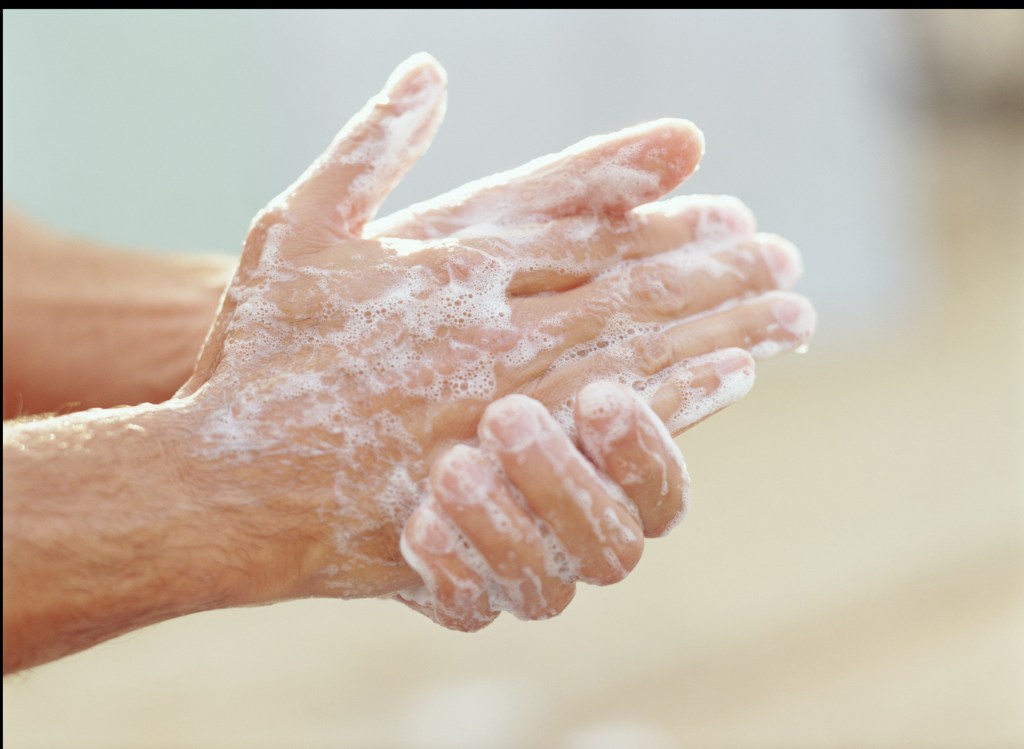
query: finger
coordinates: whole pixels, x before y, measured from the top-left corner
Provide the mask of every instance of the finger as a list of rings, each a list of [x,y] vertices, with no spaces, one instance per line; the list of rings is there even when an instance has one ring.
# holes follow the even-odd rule
[[[529,233],[523,232],[506,240],[508,252],[518,267],[508,291],[518,296],[567,290],[578,286],[623,261],[652,257],[671,252],[706,253],[753,236],[756,224],[752,212],[738,200],[729,196],[681,196],[641,206],[617,220],[591,216],[575,216],[537,226]]]
[[[757,226],[755,216],[745,204],[734,196],[726,195],[702,195],[693,194],[678,196],[662,201],[648,203],[637,207],[630,214],[641,220],[651,235],[664,234],[670,239],[665,243],[670,246],[686,243],[684,237],[692,237],[690,241],[713,247],[718,241],[726,241],[738,236],[749,236],[755,234]],[[683,236],[678,235],[680,222],[685,226]]]
[[[650,374],[658,372],[675,362],[708,352],[726,348],[745,348],[756,358],[764,358],[801,348],[810,340],[816,324],[816,313],[806,298],[795,294],[772,292],[738,304],[726,310],[694,320],[670,326],[658,331],[638,336],[630,343],[635,365],[640,372]]]
[[[671,191],[696,170],[703,152],[703,136],[693,124],[685,120],[662,119],[607,135],[588,138],[564,151],[532,161],[523,166],[471,183],[432,200],[417,204],[368,226],[366,236],[424,239],[452,236],[474,226],[499,224],[541,222],[576,214],[621,214],[636,206],[655,200]]]
[[[746,350],[735,348],[728,348],[681,360],[652,375],[642,373],[624,357],[613,357],[604,353],[593,356],[548,378],[530,394],[547,405],[556,419],[569,434],[576,435],[574,406],[580,384],[600,381],[615,382],[633,390],[647,403],[673,436],[677,436],[694,425],[743,397],[752,388],[755,377],[754,360]]]
[[[521,493],[530,510],[546,523],[563,546],[580,579],[597,584],[608,584],[622,579],[637,564],[643,548],[642,530],[627,501],[617,493],[617,489],[598,474],[591,463],[582,456],[563,430],[539,402],[521,395],[510,395],[492,403],[485,412],[478,429],[482,445],[497,455],[509,480]]]
[[[519,618],[530,620],[548,618],[562,612],[574,595],[574,586],[570,574],[555,575],[548,572],[547,540],[535,518],[516,502],[496,460],[479,449],[461,445],[450,450],[435,463],[431,476],[432,491],[439,505],[481,556],[489,568],[486,576],[492,607],[509,611]]]
[[[364,223],[373,217],[380,205],[402,177],[427,149],[443,117],[446,97],[445,91],[446,77],[442,68],[431,56],[422,53],[407,59],[391,76],[382,91],[346,124],[327,149],[288,190],[268,207],[268,212],[287,212],[295,225],[321,224],[343,237],[358,237]]]
[[[558,320],[557,330],[563,333],[563,348],[583,343],[599,337],[606,331],[610,319],[617,317],[639,323],[676,322],[712,310],[729,302],[741,300],[763,292],[792,289],[802,272],[802,265],[798,251],[786,240],[770,235],[760,235],[709,255],[678,251],[666,253],[641,261],[620,264],[588,284],[557,294],[522,300],[523,315]]]
[[[786,240],[765,235],[712,254],[669,253],[638,263],[624,264],[591,283],[569,291],[516,300],[515,318],[538,328],[557,343],[537,352],[533,359],[511,374],[516,382],[525,384],[543,378],[549,387],[571,383],[574,392],[580,381],[589,382],[595,356],[628,365],[640,363],[648,376],[676,362],[722,348],[763,346],[756,351],[766,351],[771,338],[779,339],[779,352],[802,344],[787,346],[789,333],[771,313],[771,308],[758,314],[747,309],[741,300],[779,288],[792,288],[801,272],[800,256]],[[674,320],[679,327],[674,348],[666,348],[667,328]],[[707,313],[733,303],[733,307],[711,315]],[[678,342],[685,333],[690,343]],[[735,317],[738,327],[729,327]]]
[[[752,389],[755,379],[755,361],[747,351],[737,348],[727,348],[691,359],[671,369],[669,375],[642,381],[634,386],[640,397],[650,404],[652,410],[664,423],[673,438],[744,397]]]
[[[638,509],[646,537],[662,536],[681,519],[688,497],[689,481],[682,455],[663,423],[636,391],[617,383],[603,381],[593,383],[583,388],[576,397],[575,411],[578,439],[582,450],[600,470],[622,489]]]
[[[403,558],[421,577],[430,595],[430,600],[419,603],[419,608],[445,627],[464,631],[475,631],[490,623],[497,615],[490,605],[483,580],[467,561],[464,542],[433,500],[428,500],[413,512],[403,530],[400,542]]]
[[[568,398],[584,382],[615,378],[625,371],[638,378],[657,376],[675,364],[722,349],[744,348],[757,359],[803,348],[812,336],[816,322],[815,311],[806,298],[792,293],[769,292],[716,312],[674,324],[643,324],[615,319],[599,337],[563,351],[555,361],[544,368],[541,375],[533,371],[534,378],[542,377],[543,402],[549,403],[556,397]]]

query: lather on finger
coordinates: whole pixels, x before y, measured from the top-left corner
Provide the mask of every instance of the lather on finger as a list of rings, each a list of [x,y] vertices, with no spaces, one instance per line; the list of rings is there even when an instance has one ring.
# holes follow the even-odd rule
[[[592,464],[581,455],[563,429],[539,402],[521,395],[510,395],[496,401],[487,408],[479,424],[478,432],[482,446],[497,455],[508,479],[520,491],[531,511],[547,524],[565,549],[581,581],[608,585],[621,579],[637,564],[643,549],[642,530],[630,504],[620,495],[620,490],[597,473]]]
[[[446,77],[443,69],[431,56],[421,53],[406,60],[391,76],[382,91],[348,122],[325,151],[292,186],[267,207],[267,212],[285,212],[296,226],[320,225],[343,237],[357,237],[401,178],[427,149],[444,115]]]
[[[434,463],[431,475],[432,493],[438,504],[473,547],[487,568],[483,574],[490,596],[491,605],[511,612],[519,618],[530,620],[551,617],[563,610],[573,597],[574,585],[569,574],[560,575],[550,567],[547,541],[535,518],[516,502],[507,481],[494,457],[477,448],[458,444]]]
[[[606,135],[588,138],[561,152],[534,160],[520,167],[473,182],[429,201],[417,204],[368,225],[363,236],[423,239],[453,236],[470,227],[544,221],[579,214],[622,214],[634,207],[655,200],[671,191],[695,171],[703,151],[703,136],[693,124],[684,120],[662,119]]]
[[[560,293],[519,300],[524,314],[532,319],[557,320],[551,329],[562,336],[562,346],[547,353],[547,357],[556,357],[562,349],[613,334],[606,330],[609,321],[614,317],[641,323],[681,322],[691,317],[709,312],[729,302],[739,301],[763,292],[792,289],[801,273],[802,266],[798,252],[789,242],[772,235],[758,235],[711,253],[689,253],[679,249],[639,261],[619,264],[589,283]]]
[[[238,290],[248,285],[272,247],[283,255],[318,249],[333,238],[356,238],[365,222],[370,219],[402,176],[426,150],[443,116],[445,100],[445,73],[438,63],[426,54],[411,57],[392,74],[382,92],[375,97],[340,131],[326,151],[306,169],[296,182],[268,204],[255,219],[246,238],[234,281],[222,302],[222,308],[202,350],[194,374],[178,394],[189,395],[209,377],[217,363],[230,320],[238,303]],[[305,241],[281,242],[288,233],[295,233]]]
[[[447,628],[473,632],[489,624],[497,615],[490,605],[483,578],[467,561],[463,540],[432,497],[419,506],[408,519],[401,535],[400,543],[403,559],[420,575],[429,594],[429,601],[417,603],[416,607]]]
[[[744,242],[755,246],[767,242],[768,234],[759,240],[754,237],[754,218],[740,201],[728,196],[683,196],[646,205],[618,217],[582,214],[534,223],[484,226],[478,236],[459,236],[458,248],[444,242],[429,244],[419,249],[415,262],[438,268],[451,264],[456,256],[467,253],[499,258],[506,262],[512,273],[506,290],[513,297],[544,296],[550,300],[552,292],[571,291],[631,261],[653,260],[665,255],[700,257],[733,249],[744,252]]]
[[[751,388],[755,379],[754,360],[747,351],[737,348],[727,348],[675,361],[653,374],[640,371],[635,361],[601,352],[551,374],[532,395],[547,406],[568,433],[576,435],[576,426],[573,406],[581,384],[602,381],[619,383],[633,390],[650,405],[655,414],[666,426],[672,436],[676,436],[716,412],[742,398]]]
[[[599,381],[586,386],[578,393],[575,404],[575,416],[579,444],[584,452],[600,470],[622,489],[638,509],[646,537],[663,536],[682,516],[688,499],[689,481],[683,457],[663,423],[636,391],[618,383]]]
[[[738,346],[763,351],[769,346],[796,347],[806,341],[806,336],[795,336],[772,314],[773,306],[757,304],[762,295],[794,286],[802,267],[796,250],[786,241],[770,235],[760,235],[711,254],[675,252],[617,266],[592,282],[566,292],[516,299],[516,314],[555,338],[556,344],[538,354],[513,375],[526,383],[543,378],[544,388],[574,392],[580,382],[590,382],[602,359],[635,369],[638,374],[651,375],[679,361],[720,349]],[[740,305],[710,315],[731,302]],[[752,312],[744,299],[755,305]]]
[[[630,324],[563,351],[554,363],[544,365],[545,376],[531,394],[550,405],[570,400],[580,384],[606,378],[624,382],[639,382],[662,377],[667,370],[687,361],[725,349],[743,348],[756,358],[763,358],[798,349],[807,343],[813,334],[816,322],[815,311],[806,298],[793,293],[768,292],[716,312],[673,324]]]
[[[518,237],[506,242],[507,251],[521,267],[514,276],[508,290],[514,297],[572,289],[625,261],[656,257],[662,254],[683,251],[689,254],[704,254],[724,249],[754,235],[756,225],[752,214],[740,201],[729,196],[702,196],[682,196],[641,206],[616,219],[605,216],[579,215],[520,229]]]
[[[739,348],[725,348],[681,362],[670,368],[668,376],[643,381],[636,389],[643,399],[649,403],[653,412],[662,420],[670,434],[675,437],[742,398],[751,390],[755,380],[755,361],[747,351]]]
[[[742,398],[750,389],[754,380],[754,362],[748,353],[740,349],[726,349],[676,365],[663,372],[661,377],[634,379],[628,384],[606,380],[594,382],[580,390],[575,399],[574,415],[578,440],[583,451],[610,479],[621,487],[637,507],[647,537],[662,536],[680,520],[688,504],[689,480],[684,460],[672,437]]]
[[[805,297],[796,294],[780,292],[769,292],[739,303],[727,309],[693,320],[682,322],[635,338],[630,344],[636,365],[641,372],[653,374],[678,361],[719,349],[737,347],[746,349],[756,358],[766,358],[798,349],[811,339],[816,325],[816,312]]]

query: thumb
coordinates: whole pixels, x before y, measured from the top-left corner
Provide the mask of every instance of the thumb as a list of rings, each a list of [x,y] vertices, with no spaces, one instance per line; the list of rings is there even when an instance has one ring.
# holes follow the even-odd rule
[[[446,100],[446,74],[435,58],[421,52],[402,63],[391,76],[380,93],[369,101],[344,127],[325,151],[298,180],[267,207],[267,213],[287,216],[289,223],[307,228],[321,228],[343,237],[358,237],[364,224],[372,218],[387,196],[427,149],[443,117]]]

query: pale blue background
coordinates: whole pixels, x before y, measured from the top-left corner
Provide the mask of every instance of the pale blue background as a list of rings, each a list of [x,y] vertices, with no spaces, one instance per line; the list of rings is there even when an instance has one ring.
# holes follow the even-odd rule
[[[805,252],[808,271],[803,287],[822,312],[820,342],[898,323],[930,272],[919,229],[902,218],[912,213],[914,190],[903,171],[910,111],[901,101],[908,86],[908,69],[894,51],[900,16],[874,11],[445,11],[212,12],[4,11],[3,171],[5,197],[17,206],[64,229],[134,246],[158,249],[237,249],[252,215],[296,176],[407,55],[423,49],[437,56],[450,73],[450,102],[447,121],[427,156],[387,204],[396,208],[593,135],[664,115],[691,118],[705,131],[709,148],[703,168],[683,191],[733,193],[753,207],[763,228],[792,238]]]

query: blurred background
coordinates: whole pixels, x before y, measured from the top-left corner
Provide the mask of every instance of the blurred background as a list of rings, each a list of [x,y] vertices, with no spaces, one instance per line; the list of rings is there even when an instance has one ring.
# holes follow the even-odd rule
[[[318,601],[201,614],[152,627],[3,682],[5,747],[442,747],[571,749],[701,747],[1015,747],[1024,745],[1024,10],[934,11],[510,11],[136,12],[3,11],[3,171],[5,199],[31,215],[69,232],[153,251],[237,251],[253,213],[291,182],[405,57],[423,49],[437,56],[451,76],[448,118],[433,147],[384,208],[395,209],[595,134],[663,116],[689,117],[704,130],[709,148],[702,169],[681,191],[737,194],[755,211],[762,226],[799,244],[808,269],[801,288],[819,307],[819,331],[809,354],[761,364],[758,385],[746,400],[681,438],[695,484],[690,516],[669,538],[651,542],[638,569],[617,587],[583,588],[561,618],[531,625],[506,617],[476,636],[443,631],[395,603]]]

